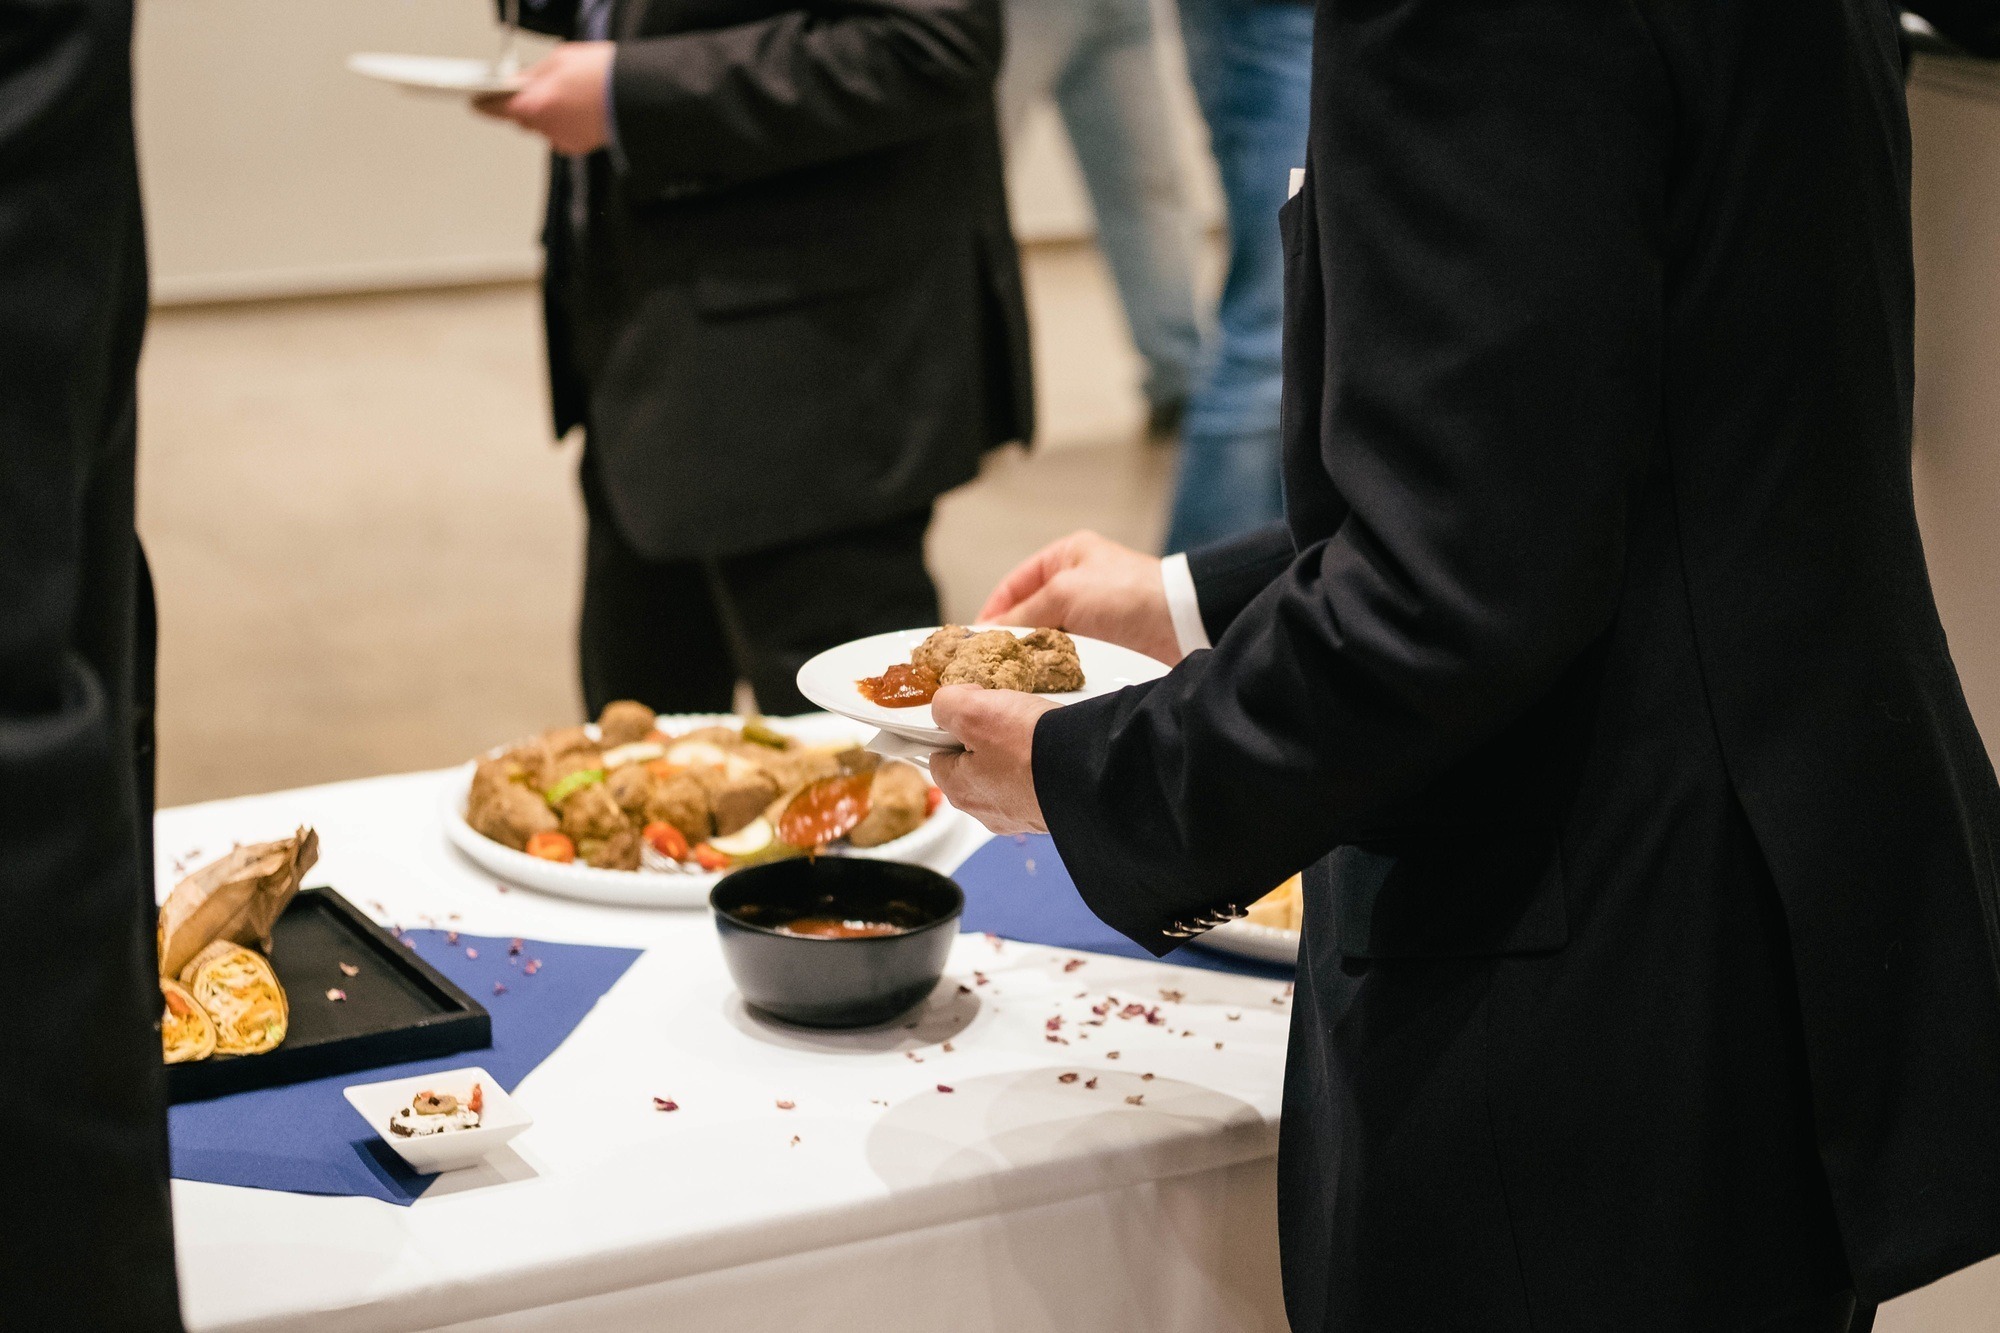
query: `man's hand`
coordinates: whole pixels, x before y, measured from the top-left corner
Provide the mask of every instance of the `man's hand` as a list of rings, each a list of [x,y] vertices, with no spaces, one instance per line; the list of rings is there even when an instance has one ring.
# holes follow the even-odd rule
[[[1182,656],[1166,600],[1159,559],[1120,545],[1091,532],[1082,530],[1056,541],[1022,563],[1000,583],[978,615],[978,622],[1057,627],[1123,646],[1171,665]]]
[[[513,94],[491,94],[474,99],[474,107],[484,114],[511,121],[546,138],[557,152],[572,155],[588,154],[606,146],[609,139],[608,86],[615,44],[609,41],[565,42],[523,72],[524,86]]]
[[[1032,758],[1034,730],[1040,715],[1060,705],[1046,699],[1012,690],[986,690],[974,685],[952,685],[937,691],[931,706],[934,720],[967,747],[964,753],[938,752],[931,759],[931,776],[953,805],[978,820],[996,835],[1047,831],[1034,788]]]

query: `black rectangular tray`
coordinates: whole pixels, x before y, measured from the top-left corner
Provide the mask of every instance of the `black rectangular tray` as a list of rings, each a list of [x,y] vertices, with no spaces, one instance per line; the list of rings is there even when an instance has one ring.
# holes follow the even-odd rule
[[[217,1056],[167,1067],[169,1100],[178,1104],[491,1046],[491,1021],[487,1010],[329,887],[301,890],[289,905],[273,929],[271,962],[289,1000],[289,1026],[286,1038],[276,1050],[252,1056]],[[342,961],[360,968],[352,978],[340,971]],[[328,989],[345,991],[345,1001],[328,1000]]]

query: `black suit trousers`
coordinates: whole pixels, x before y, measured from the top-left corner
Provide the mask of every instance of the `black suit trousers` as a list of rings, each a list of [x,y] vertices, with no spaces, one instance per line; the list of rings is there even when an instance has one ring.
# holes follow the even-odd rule
[[[777,547],[724,557],[655,561],[636,551],[611,511],[597,467],[587,453],[580,475],[589,523],[584,593],[579,636],[583,694],[592,717],[613,699],[636,699],[664,713],[729,712],[737,681],[749,681],[760,709],[780,716],[812,710],[794,683],[799,666],[820,651],[865,635],[936,624],[940,618],[937,593],[924,562],[924,541],[931,517],[930,506],[890,519]]]

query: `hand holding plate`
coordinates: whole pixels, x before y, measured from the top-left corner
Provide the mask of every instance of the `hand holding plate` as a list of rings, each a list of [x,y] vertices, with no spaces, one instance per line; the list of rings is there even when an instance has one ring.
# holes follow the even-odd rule
[[[986,690],[974,685],[953,685],[940,689],[930,705],[935,722],[965,745],[965,752],[936,752],[930,760],[930,774],[952,805],[980,822],[997,835],[1047,831],[1034,786],[1032,763],[1034,730],[1041,715],[1060,705],[1049,699],[1012,690]]]
[[[1167,602],[1158,559],[1083,530],[1052,543],[1021,564],[999,584],[978,616],[979,623],[1053,626],[1122,646],[1171,665],[1181,657]]]
[[[480,113],[506,119],[546,138],[557,152],[573,155],[588,154],[606,146],[609,140],[608,86],[615,44],[607,41],[564,42],[523,73],[523,87],[511,94],[492,94],[475,98],[474,105]]]

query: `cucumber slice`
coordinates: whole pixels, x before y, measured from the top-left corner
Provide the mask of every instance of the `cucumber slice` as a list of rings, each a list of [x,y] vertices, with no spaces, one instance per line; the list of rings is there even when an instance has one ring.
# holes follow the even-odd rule
[[[733,834],[711,838],[708,843],[716,850],[736,860],[755,856],[769,850],[776,839],[773,826],[767,818],[759,816]]]

